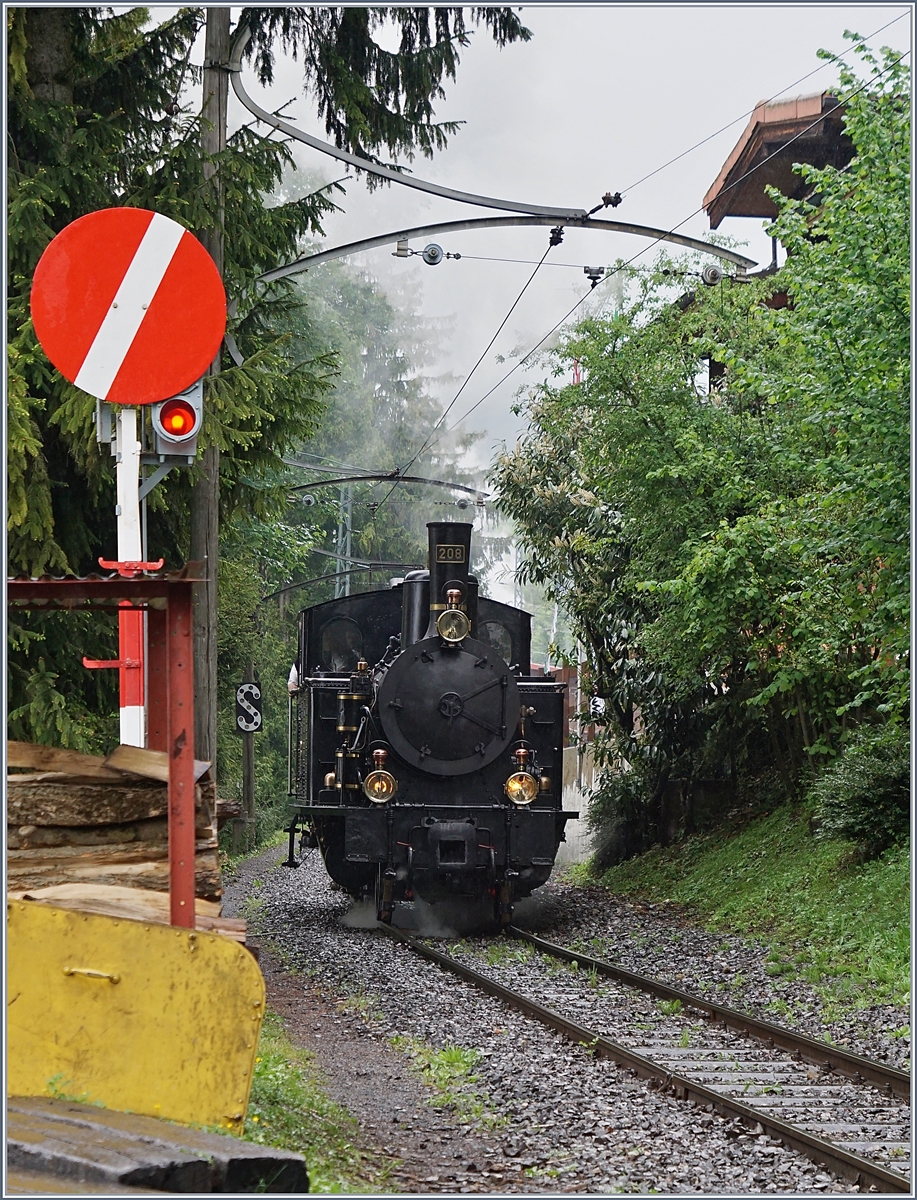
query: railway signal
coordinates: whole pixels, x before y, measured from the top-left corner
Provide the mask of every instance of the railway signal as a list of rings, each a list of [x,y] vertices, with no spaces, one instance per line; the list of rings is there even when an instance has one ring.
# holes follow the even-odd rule
[[[240,824],[246,828],[247,833],[253,832],[255,817],[254,788],[255,779],[254,768],[254,734],[262,729],[262,695],[258,683],[247,681],[238,685],[235,692],[236,708],[235,712],[236,728],[242,737],[242,764],[243,816],[240,822],[237,818],[233,828],[233,853],[239,853],[239,838]]]
[[[263,721],[261,705],[262,701],[260,687],[254,682],[244,682],[236,688],[236,724],[238,732],[246,734],[252,734],[261,730]]]
[[[184,226],[158,213],[132,207],[93,212],[67,225],[47,246],[32,277],[31,311],[37,337],[49,359],[67,380],[101,400],[120,405],[147,405],[176,395],[203,375],[218,351],[226,328],[226,299],[218,270],[203,245]]]
[[[91,212],[68,225],[48,244],[34,272],[30,303],[35,332],[46,356],[67,380],[97,399],[97,436],[103,441],[105,423],[117,456],[117,561],[108,565],[128,577],[149,569],[141,530],[140,501],[178,458],[193,460],[202,414],[200,380],[218,353],[226,326],[226,299],[219,271],[202,243],[175,220],[148,210],[124,207]],[[143,613],[124,611],[120,617],[119,659],[106,664],[121,670],[120,741],[142,747],[146,741]],[[141,485],[142,446],[138,435],[137,406],[157,404],[157,472]]]
[[[162,459],[171,456],[185,456],[191,461],[196,456],[198,435],[203,421],[203,379],[197,381],[182,393],[154,405],[151,411],[151,422],[155,444],[154,451]]]

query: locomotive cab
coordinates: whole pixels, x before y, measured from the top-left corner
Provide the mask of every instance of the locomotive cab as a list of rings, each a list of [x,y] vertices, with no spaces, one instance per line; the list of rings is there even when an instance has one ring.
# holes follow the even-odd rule
[[[379,919],[388,922],[398,901],[456,901],[460,907],[488,901],[500,926],[509,923],[515,902],[548,880],[566,820],[576,816],[560,809],[564,685],[522,673],[530,661],[530,616],[523,611],[478,595],[477,581],[469,572],[471,524],[429,523],[429,568],[412,572],[389,589],[341,598],[304,610],[300,619],[301,688],[295,699],[291,761],[290,866],[297,827],[319,848],[330,876],[353,896],[373,896]]]

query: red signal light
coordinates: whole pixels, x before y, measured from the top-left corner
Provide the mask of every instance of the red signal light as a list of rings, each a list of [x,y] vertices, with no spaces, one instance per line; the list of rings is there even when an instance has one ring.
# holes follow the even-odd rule
[[[197,414],[193,406],[183,399],[172,399],[163,405],[159,414],[159,422],[164,433],[175,440],[183,440],[194,434],[197,421]]]
[[[192,461],[197,452],[197,441],[203,422],[203,390],[201,380],[184,391],[152,406],[151,421],[155,450],[161,461],[176,456]]]

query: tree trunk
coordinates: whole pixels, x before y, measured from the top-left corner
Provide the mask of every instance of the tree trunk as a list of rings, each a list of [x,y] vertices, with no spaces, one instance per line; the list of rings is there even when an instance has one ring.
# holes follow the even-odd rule
[[[26,62],[28,84],[36,100],[67,105],[73,105],[73,70],[72,49],[74,9],[61,7],[29,7],[27,11],[26,35],[27,39]]]
[[[204,561],[206,582],[195,587],[193,622],[195,657],[195,753],[198,758],[212,762],[215,772],[217,709],[217,588],[219,541],[219,449],[215,445],[205,448],[201,460],[203,476],[192,489],[190,552],[191,561]],[[206,159],[225,150],[228,91],[228,75],[223,65],[228,61],[230,46],[230,8],[207,8],[206,13],[205,58],[203,77],[203,112],[205,123],[202,133],[203,173],[215,219],[214,228],[201,231],[199,235],[222,275],[224,242],[223,231],[224,204],[222,182],[215,166]],[[208,371],[211,378],[220,373],[219,353]]]

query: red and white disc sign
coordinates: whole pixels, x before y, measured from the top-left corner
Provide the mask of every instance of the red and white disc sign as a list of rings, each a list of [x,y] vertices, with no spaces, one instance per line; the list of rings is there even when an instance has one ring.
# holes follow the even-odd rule
[[[35,270],[31,295],[31,311],[36,334],[47,356],[64,377],[98,399],[121,405],[146,405],[174,396],[199,379],[217,354],[226,326],[226,298],[220,274],[203,244],[180,224],[158,213],[133,207],[97,211],[72,222],[48,245]]]

